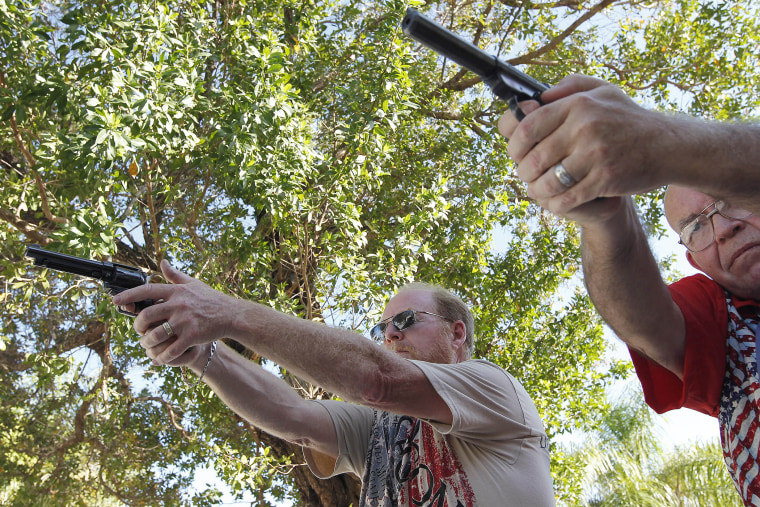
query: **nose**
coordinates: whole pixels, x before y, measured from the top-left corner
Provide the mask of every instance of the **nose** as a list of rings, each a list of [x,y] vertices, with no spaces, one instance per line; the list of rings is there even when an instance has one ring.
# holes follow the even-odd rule
[[[386,341],[390,341],[397,340],[401,339],[403,337],[403,333],[397,329],[395,325],[392,322],[387,325],[385,332],[385,337]]]
[[[718,213],[711,217],[715,235],[715,241],[721,243],[734,236],[744,228],[746,224],[743,220],[726,217]]]

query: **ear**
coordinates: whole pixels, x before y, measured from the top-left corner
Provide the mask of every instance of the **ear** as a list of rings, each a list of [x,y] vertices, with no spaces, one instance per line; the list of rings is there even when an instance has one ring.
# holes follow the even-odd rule
[[[451,323],[452,329],[452,346],[458,350],[463,348],[466,340],[466,327],[463,321],[459,320]]]

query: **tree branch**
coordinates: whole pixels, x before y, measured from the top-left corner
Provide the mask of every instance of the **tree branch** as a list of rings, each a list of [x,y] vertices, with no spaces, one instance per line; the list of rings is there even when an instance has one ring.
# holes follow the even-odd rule
[[[571,35],[577,28],[597,14],[616,2],[618,0],[602,0],[597,4],[582,15],[577,19],[559,35],[540,48],[536,50],[510,60],[509,63],[514,65],[528,63],[541,56],[557,48],[558,45]]]
[[[49,244],[52,240],[38,231],[37,226],[26,221],[12,212],[3,208],[0,208],[0,220],[2,220],[9,223],[24,234],[33,241],[43,246]]]
[[[154,253],[156,260],[156,262],[159,266],[163,257],[160,248],[159,224],[152,193],[153,193],[151,175],[158,165],[158,161],[154,159],[151,164],[150,168],[146,172],[146,176],[147,190],[146,194],[151,224],[153,231],[153,241]]]
[[[11,127],[16,144],[26,159],[30,169],[34,176],[41,200],[42,208],[46,218],[54,223],[69,223],[70,221],[66,218],[53,215],[50,209],[48,200],[46,187],[39,174],[36,170],[36,161],[31,153],[27,148],[21,136],[15,117],[15,110],[10,119]],[[8,89],[4,74],[0,68],[0,87]]]

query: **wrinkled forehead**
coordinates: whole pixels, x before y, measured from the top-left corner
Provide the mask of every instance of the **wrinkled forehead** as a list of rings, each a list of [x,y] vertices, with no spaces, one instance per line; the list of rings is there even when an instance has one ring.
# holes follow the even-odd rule
[[[679,233],[686,223],[692,220],[715,200],[713,197],[695,190],[679,186],[671,185],[666,191],[664,201],[664,212],[669,224],[673,230]]]

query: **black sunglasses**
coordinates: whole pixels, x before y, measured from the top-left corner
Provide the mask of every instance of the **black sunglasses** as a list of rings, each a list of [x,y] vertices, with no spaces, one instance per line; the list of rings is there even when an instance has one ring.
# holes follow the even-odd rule
[[[453,320],[447,317],[433,313],[425,311],[405,310],[382,321],[373,327],[370,332],[371,339],[381,344],[385,339],[385,332],[389,323],[391,323],[395,326],[397,330],[402,331],[410,327],[417,322],[416,314],[420,313],[434,316],[453,322]]]

